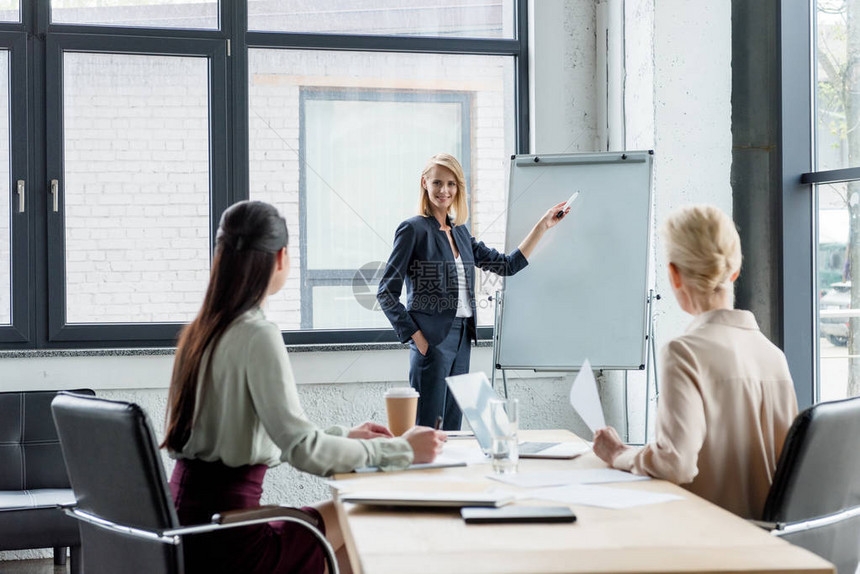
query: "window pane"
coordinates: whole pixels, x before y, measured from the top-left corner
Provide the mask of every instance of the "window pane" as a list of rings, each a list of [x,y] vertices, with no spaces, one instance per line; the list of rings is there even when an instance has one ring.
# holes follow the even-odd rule
[[[860,14],[850,14],[857,9],[853,3],[842,0],[816,0],[816,43],[815,60],[817,81],[815,103],[817,154],[816,170],[829,170],[860,166],[860,107],[855,99],[860,88],[860,75],[849,70],[849,66],[859,58],[858,47]]]
[[[218,0],[51,0],[51,23],[66,24],[99,25],[137,27],[203,29],[215,29],[219,28],[218,15],[219,11]]]
[[[20,8],[20,4],[19,0],[0,0],[0,21],[5,22],[21,22]]]
[[[819,201],[818,224],[818,258],[817,281],[819,295],[820,365],[820,377],[819,396],[821,400],[834,400],[860,394],[860,362],[855,358],[860,352],[860,295],[852,287],[852,269],[860,268],[852,261],[849,240],[851,234],[848,201],[849,194],[858,192],[857,184],[843,184],[817,186]]]
[[[147,322],[188,321],[199,307],[208,277],[210,253],[209,195],[208,62],[205,58],[187,57],[68,53],[64,57],[65,238],[67,314],[68,323]]]
[[[10,163],[9,88],[9,53],[6,49],[0,52],[0,197],[0,253],[0,325],[11,325],[12,318],[11,296],[12,292],[11,279],[11,203],[12,196],[9,189],[10,181]]]
[[[284,330],[389,327],[384,315],[373,304],[378,272],[390,254],[396,225],[416,213],[421,172],[429,156],[443,151],[458,156],[466,173],[473,235],[488,245],[503,250],[504,232],[505,178],[514,138],[513,58],[494,57],[273,50],[250,50],[250,197],[274,203],[286,217],[290,227],[292,271],[284,292],[270,299],[268,313]],[[478,275],[479,324],[491,324],[492,310],[486,299],[497,285],[491,276]]]
[[[371,289],[366,289],[363,293],[351,285],[345,286],[318,287],[313,289],[313,327],[319,329],[345,329],[390,328],[390,324],[384,314],[374,310],[376,290],[376,285]],[[364,299],[361,304],[356,304],[357,299]]]
[[[415,181],[427,159],[439,150],[445,150],[458,158],[462,157],[463,116],[469,109],[469,98],[450,102],[409,101],[411,94],[394,94],[400,101],[380,101],[378,93],[340,93],[324,90],[304,99],[304,165],[300,167],[306,199],[306,240],[307,268],[312,271],[331,269],[358,269],[371,259],[384,260],[388,255],[388,246],[376,236],[377,230],[395,230],[404,214],[414,212],[418,185]],[[376,177],[379,169],[384,170],[386,179],[404,184],[397,194]],[[364,205],[374,207],[366,219],[357,213]],[[367,96],[371,99],[342,100],[326,98]],[[414,129],[403,131],[405,125],[413,125]],[[345,160],[349,166],[346,170],[340,162]]]
[[[514,38],[514,0],[495,0],[491,2],[475,2],[471,0],[338,0],[334,2],[320,2],[316,0],[250,0],[248,4],[249,30],[344,34],[501,38]]]

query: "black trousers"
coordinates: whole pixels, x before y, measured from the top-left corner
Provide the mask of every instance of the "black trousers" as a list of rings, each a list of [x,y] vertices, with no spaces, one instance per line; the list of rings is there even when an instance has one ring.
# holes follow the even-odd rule
[[[416,424],[433,427],[440,414],[443,418],[442,429],[447,430],[457,430],[461,428],[462,414],[447,386],[445,377],[469,372],[470,364],[470,346],[468,323],[473,318],[455,318],[445,339],[436,346],[430,346],[426,355],[421,355],[415,344],[411,342],[409,380],[411,386],[419,392]]]

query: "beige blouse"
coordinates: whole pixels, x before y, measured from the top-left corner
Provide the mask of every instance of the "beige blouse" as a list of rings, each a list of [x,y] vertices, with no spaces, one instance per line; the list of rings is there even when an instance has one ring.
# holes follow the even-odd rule
[[[284,462],[309,473],[326,476],[339,472],[348,472],[362,466],[377,466],[385,470],[403,469],[412,462],[413,452],[407,441],[401,438],[361,440],[347,438],[348,428],[336,426],[322,430],[308,420],[300,404],[290,362],[278,326],[267,320],[258,307],[236,319],[225,332],[216,347],[209,374],[200,374],[192,433],[181,452],[170,453],[174,457],[219,461],[231,467],[252,464],[265,464],[271,466]]]
[[[760,332],[753,314],[747,311],[719,309],[698,315],[683,335],[673,340],[663,349],[659,400],[656,422],[656,441],[639,448],[629,448],[612,461],[615,468],[664,479],[683,485],[692,492],[744,518],[760,518],[786,434],[797,413],[796,397],[785,355]]]

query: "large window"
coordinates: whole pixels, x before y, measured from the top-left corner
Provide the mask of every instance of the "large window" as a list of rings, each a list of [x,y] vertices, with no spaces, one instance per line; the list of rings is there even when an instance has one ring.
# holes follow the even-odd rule
[[[50,0],[42,4],[0,0],[0,190],[0,343],[6,348],[172,345],[180,327],[196,314],[205,291],[217,222],[228,204],[251,197],[275,204],[289,221],[292,270],[286,289],[267,303],[267,315],[281,326],[289,343],[395,341],[394,333],[375,301],[376,286],[399,222],[415,214],[420,172],[429,156],[443,151],[459,157],[466,173],[471,232],[493,248],[504,246],[505,175],[510,154],[527,152],[525,17],[516,0],[482,3],[429,0],[340,0],[333,2],[246,0]],[[491,281],[478,274],[478,324],[491,325]]]
[[[781,290],[782,340],[802,405],[860,395],[860,281],[855,279],[860,266],[860,82],[856,67],[860,52],[860,14],[856,3],[839,0],[811,0],[807,2],[781,1],[781,125],[782,195],[780,204],[782,237]],[[810,66],[797,65],[805,60]]]
[[[860,395],[860,282],[853,279],[860,267],[860,173],[850,173],[851,169],[860,167],[860,101],[856,98],[860,88],[860,78],[852,69],[860,56],[860,13],[854,3],[832,0],[816,0],[814,16],[815,129],[814,170],[822,176],[821,182],[814,186],[817,206],[817,244],[816,285],[819,313],[819,371],[817,395],[822,401]]]

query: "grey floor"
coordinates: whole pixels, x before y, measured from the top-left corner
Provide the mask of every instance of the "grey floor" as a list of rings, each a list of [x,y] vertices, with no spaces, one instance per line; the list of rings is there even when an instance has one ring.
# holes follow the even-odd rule
[[[54,566],[52,558],[47,559],[31,560],[16,560],[0,561],[0,574],[68,574],[68,563],[64,566]]]

